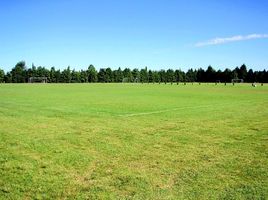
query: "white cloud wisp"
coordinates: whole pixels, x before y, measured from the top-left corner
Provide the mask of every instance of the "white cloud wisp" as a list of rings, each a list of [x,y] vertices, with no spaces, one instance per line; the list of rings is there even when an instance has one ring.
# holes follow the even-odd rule
[[[196,47],[200,47],[214,45],[218,45],[228,43],[240,41],[251,40],[255,39],[259,39],[268,38],[268,34],[251,34],[249,35],[244,35],[246,36],[239,35],[230,37],[222,38],[216,38],[203,42],[199,42],[195,44]]]

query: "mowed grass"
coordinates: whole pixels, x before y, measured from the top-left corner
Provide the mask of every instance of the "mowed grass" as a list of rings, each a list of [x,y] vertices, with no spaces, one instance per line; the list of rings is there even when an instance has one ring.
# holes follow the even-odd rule
[[[268,85],[253,88],[249,84],[225,85],[204,84],[200,85],[128,84],[1,84],[0,89],[0,199],[268,199]]]

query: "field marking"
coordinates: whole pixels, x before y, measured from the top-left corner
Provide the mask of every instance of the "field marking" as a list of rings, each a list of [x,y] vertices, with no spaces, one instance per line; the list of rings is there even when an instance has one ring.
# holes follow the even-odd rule
[[[170,109],[158,110],[156,111],[144,112],[137,113],[123,114],[118,115],[121,117],[129,117],[136,116],[149,115],[162,113],[174,111],[188,109],[205,108],[207,108],[217,106],[221,106],[230,105],[230,103],[225,103],[227,104],[218,104],[208,105],[192,106],[179,107]],[[252,103],[252,101],[244,101],[241,103]]]
[[[241,101],[228,103],[220,104],[210,104],[206,105],[190,106],[178,107],[167,109],[151,111],[146,112],[126,113],[123,114],[110,112],[106,111],[97,111],[93,109],[92,111],[95,111],[95,114],[109,114],[114,115],[118,117],[133,117],[138,116],[151,115],[155,114],[164,113],[181,110],[189,109],[208,108],[218,106],[225,106],[237,104],[237,105],[241,105],[247,103],[247,104],[250,103],[254,104],[258,102],[254,101],[250,100],[252,101]],[[77,113],[82,115],[86,114],[85,115],[87,114],[83,112],[77,112],[71,111],[73,112],[68,112],[64,109],[59,109],[55,107],[46,106],[48,107],[42,109],[40,110],[45,110],[61,112],[66,113]],[[20,103],[8,102],[4,102],[4,104],[10,106],[10,105],[14,105],[24,108],[22,107],[27,107],[31,106],[32,108],[32,105],[27,103]],[[261,103],[268,103],[267,101],[265,101]],[[5,106],[1,107],[4,108],[8,108]]]
[[[211,107],[211,105],[205,105],[201,106],[192,106],[182,107],[170,109],[159,110],[155,111],[145,112],[138,113],[124,114],[119,115],[119,116],[124,117],[130,117],[135,116],[148,115],[162,113],[174,111],[186,109],[191,108],[202,108]]]

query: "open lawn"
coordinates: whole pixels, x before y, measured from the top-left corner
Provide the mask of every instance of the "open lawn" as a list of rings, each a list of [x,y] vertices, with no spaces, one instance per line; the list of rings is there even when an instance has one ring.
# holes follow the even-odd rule
[[[192,199],[268,199],[268,85],[253,88],[249,84],[225,85],[204,84],[200,85],[140,84],[1,84],[0,89],[0,199]]]

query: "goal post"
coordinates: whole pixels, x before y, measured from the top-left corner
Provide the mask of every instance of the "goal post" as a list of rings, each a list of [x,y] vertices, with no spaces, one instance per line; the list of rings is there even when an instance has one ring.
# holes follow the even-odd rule
[[[30,83],[47,83],[47,77],[30,77],[28,81]]]
[[[245,81],[242,79],[232,79],[231,82],[234,83],[243,83]]]

